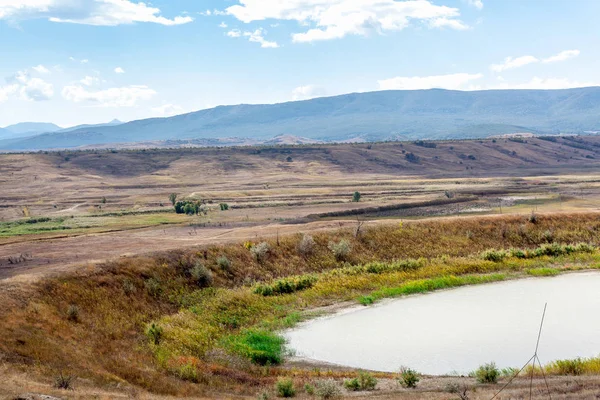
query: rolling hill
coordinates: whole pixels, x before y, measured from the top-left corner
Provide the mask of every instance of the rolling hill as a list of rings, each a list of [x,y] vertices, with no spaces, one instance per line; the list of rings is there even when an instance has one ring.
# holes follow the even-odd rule
[[[0,141],[0,149],[23,149],[66,148],[99,144],[190,139],[247,138],[264,141],[280,135],[296,136],[314,140],[341,141],[358,138],[366,141],[428,139],[454,139],[483,137],[520,132],[543,133],[581,133],[600,130],[600,86],[560,90],[524,90],[452,91],[438,89],[405,91],[383,91],[352,94],[277,104],[222,106],[167,118],[155,118],[135,121],[119,125],[87,127],[66,132],[53,132],[19,140]]]

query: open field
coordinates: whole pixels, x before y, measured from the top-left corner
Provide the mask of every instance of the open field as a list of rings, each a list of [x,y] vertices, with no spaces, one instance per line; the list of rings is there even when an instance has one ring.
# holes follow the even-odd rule
[[[78,264],[100,261],[115,257],[196,245],[333,227],[332,223],[360,218],[377,221],[440,216],[479,215],[542,212],[567,212],[597,210],[600,204],[600,137],[564,137],[545,140],[537,138],[436,142],[434,147],[426,143],[392,143],[158,150],[62,152],[57,153],[7,154],[0,156],[0,277],[13,276],[29,270],[55,270]],[[177,193],[179,197],[205,200],[209,211],[207,216],[187,216],[174,214],[168,198],[170,193]],[[352,195],[356,190],[362,194],[360,203],[352,202]],[[219,203],[227,203],[231,208],[224,212],[219,210]],[[9,263],[11,257],[22,257],[18,264]]]
[[[276,337],[279,330],[344,305],[370,304],[381,299],[487,282],[600,268],[600,137],[439,142],[435,146],[411,143],[390,143],[233,148],[7,154],[0,156],[0,376],[0,399],[28,392],[52,394],[62,398],[254,398],[265,390],[272,392],[278,377],[292,378],[301,398],[314,398],[302,390],[304,384],[331,378],[338,386],[358,373],[350,369],[280,361],[277,351],[267,365],[261,361],[273,355],[253,347],[252,340]],[[472,378],[423,376],[417,390],[399,388],[395,374],[376,373],[379,389],[372,393],[343,391],[344,396],[419,399],[456,399],[447,389],[449,383],[467,384],[470,399],[489,399],[499,385],[479,384]],[[593,398],[600,390],[595,358],[574,378],[548,366],[553,398]],[[174,213],[168,194],[177,193],[179,199],[205,200],[208,214],[188,216]],[[59,391],[51,386],[59,374],[76,375],[74,391]],[[508,393],[516,399],[529,393],[529,381],[522,375]],[[544,398],[544,382],[536,375],[534,398]],[[355,191],[362,193],[360,202],[351,201]],[[219,203],[228,203],[229,210],[221,211]]]

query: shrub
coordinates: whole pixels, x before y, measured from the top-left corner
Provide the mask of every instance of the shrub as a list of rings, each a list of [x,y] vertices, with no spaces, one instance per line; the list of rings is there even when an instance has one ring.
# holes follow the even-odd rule
[[[536,224],[538,221],[538,217],[534,210],[531,214],[530,217],[529,215],[528,221],[533,224]]]
[[[554,362],[553,365],[556,369],[559,375],[572,375],[577,376],[583,374],[584,370],[584,361],[580,358],[572,360],[559,360]]]
[[[151,323],[147,328],[146,330],[146,334],[151,341],[154,345],[159,345],[162,339],[163,333],[163,328],[158,325],[154,324],[156,323]]]
[[[153,297],[157,297],[161,295],[162,291],[162,288],[160,283],[157,279],[153,278],[150,278],[145,281],[145,286],[147,291],[149,295]]]
[[[371,374],[367,372],[361,372],[359,373],[359,377],[358,379],[360,383],[361,390],[374,390],[376,387],[377,383],[377,379]]]
[[[176,193],[172,193],[169,195],[169,199],[173,206],[175,206],[176,200],[178,196]]]
[[[336,243],[332,241],[329,243],[328,247],[334,256],[337,261],[342,261],[346,260],[351,251],[351,245],[348,240],[343,239]]]
[[[217,258],[216,262],[217,264],[222,270],[229,271],[231,267],[231,261],[225,256],[221,256]]]
[[[377,379],[371,374],[367,372],[360,372],[357,378],[350,379],[345,381],[344,385],[348,390],[353,391],[360,391],[375,390],[377,383]]]
[[[186,363],[179,368],[177,372],[177,376],[181,379],[185,381],[189,381],[191,382],[198,383],[199,381],[198,371],[196,367],[191,363]]]
[[[67,310],[67,319],[72,322],[79,322],[80,318],[80,311],[78,306],[76,305],[70,305]]]
[[[234,349],[243,356],[249,359],[254,363],[260,365],[277,365],[282,364],[285,347],[285,339],[280,336],[268,331],[258,330],[247,330],[239,336],[234,339]]]
[[[221,211],[225,211],[229,210],[229,205],[226,203],[220,203],[219,206]]]
[[[359,391],[360,389],[360,383],[357,377],[352,379],[346,380],[344,382],[344,386],[347,390],[354,391]]]
[[[294,397],[296,393],[293,382],[290,378],[280,378],[276,383],[276,392],[279,397],[289,398]]]
[[[327,379],[329,380],[324,380],[316,382],[315,387],[315,393],[318,398],[323,400],[334,399],[341,397],[341,390],[333,379]]]
[[[64,375],[61,371],[60,375],[55,378],[53,386],[58,389],[69,390],[73,390],[73,382],[75,378],[74,377],[69,375]]]
[[[213,280],[213,275],[211,271],[207,268],[200,262],[197,262],[194,267],[190,270],[190,274],[194,280],[196,284],[200,287],[207,287],[211,285]]]
[[[134,283],[134,282],[129,279],[125,278],[122,284],[124,293],[128,296],[129,296],[136,293],[137,291],[137,289]]]
[[[312,236],[307,234],[304,234],[297,246],[297,250],[300,255],[305,258],[307,258],[311,256],[314,252],[316,244]]]
[[[510,252],[510,256],[513,257],[521,259],[523,259],[527,258],[527,255],[523,250],[519,249],[511,249]]]
[[[267,258],[270,251],[270,247],[268,243],[266,242],[262,242],[258,244],[251,247],[250,250],[254,257],[256,261],[260,263],[264,262]]]
[[[402,367],[400,371],[400,375],[398,380],[401,385],[406,388],[416,388],[417,384],[420,380],[418,374],[413,370],[408,368]]]
[[[488,250],[484,252],[482,256],[484,260],[495,262],[500,262],[504,260],[507,256],[506,252],[502,250]]]
[[[314,395],[315,393],[315,387],[312,385],[307,383],[304,387],[305,392],[309,395]]]
[[[492,362],[492,363],[485,364],[479,367],[475,372],[475,377],[479,383],[483,383],[496,384],[499,376],[500,372],[496,366],[496,364]]]
[[[288,294],[307,289],[313,286],[317,280],[317,276],[308,275],[304,276],[280,279],[274,282],[270,285],[264,284],[259,285],[255,288],[254,293],[265,296]]]
[[[361,198],[361,193],[357,191],[355,192],[354,192],[352,201],[355,202],[360,202]]]
[[[257,400],[269,400],[271,397],[269,393],[270,392],[264,391],[257,396]]]

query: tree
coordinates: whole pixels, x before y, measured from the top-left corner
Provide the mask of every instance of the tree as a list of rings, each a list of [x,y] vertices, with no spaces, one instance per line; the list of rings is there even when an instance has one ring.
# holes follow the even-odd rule
[[[357,192],[354,192],[352,201],[355,202],[360,202],[361,198],[361,196],[360,192],[356,191]]]
[[[176,193],[171,193],[169,196],[169,200],[170,200],[173,206],[175,206],[176,200],[178,196]]]

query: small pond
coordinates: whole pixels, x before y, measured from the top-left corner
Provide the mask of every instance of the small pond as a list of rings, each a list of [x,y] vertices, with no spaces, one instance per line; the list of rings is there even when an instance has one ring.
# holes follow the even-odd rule
[[[330,316],[305,323],[285,333],[289,346],[299,357],[357,368],[397,372],[402,365],[427,374],[469,373],[483,363],[494,361],[500,367],[520,367],[533,355],[542,312],[546,301],[548,306],[538,354],[543,364],[559,359],[600,356],[600,272],[584,272],[568,274],[550,278],[534,278],[467,287],[386,301],[374,306],[355,308]]]

